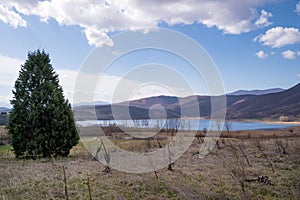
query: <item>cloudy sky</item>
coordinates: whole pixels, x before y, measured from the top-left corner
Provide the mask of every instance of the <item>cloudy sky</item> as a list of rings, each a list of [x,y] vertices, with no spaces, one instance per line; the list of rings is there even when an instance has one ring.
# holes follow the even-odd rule
[[[172,0],[125,0],[119,1],[115,0],[46,0],[42,1],[34,0],[0,0],[0,106],[8,106],[9,99],[11,99],[11,91],[21,65],[26,58],[28,51],[33,51],[37,49],[45,49],[50,55],[52,64],[60,76],[60,81],[63,86],[65,95],[72,101],[75,80],[82,64],[92,50],[97,47],[114,46],[113,35],[128,31],[158,27],[171,29],[187,35],[200,44],[212,58],[220,73],[224,83],[225,91],[230,92],[240,89],[262,89],[278,87],[288,88],[300,82],[300,0]],[[107,81],[114,85],[120,80],[117,73],[106,76]],[[109,101],[109,95],[102,91],[98,96],[99,100]],[[144,89],[140,96],[151,95],[150,89]],[[159,91],[155,94],[165,93],[163,91]]]

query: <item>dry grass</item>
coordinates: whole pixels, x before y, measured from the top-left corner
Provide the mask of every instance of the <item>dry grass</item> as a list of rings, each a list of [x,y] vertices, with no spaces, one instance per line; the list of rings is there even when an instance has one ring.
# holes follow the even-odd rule
[[[9,146],[0,146],[0,169],[0,199],[66,199],[65,182],[69,199],[118,199],[300,199],[300,128],[294,128],[293,134],[287,130],[229,132],[230,136],[220,139],[220,149],[216,148],[204,159],[198,158],[200,143],[195,139],[193,144],[183,156],[176,161],[172,172],[166,168],[157,171],[157,178],[155,173],[131,174],[113,170],[108,174],[102,172],[104,165],[93,160],[81,143],[72,149],[70,157],[62,159],[58,159],[53,163],[49,160],[44,159],[35,161],[27,160],[15,160],[9,150]],[[123,134],[124,138],[119,136],[114,142],[121,147],[130,148],[134,151],[144,151],[159,148],[154,140],[148,145],[146,140],[135,140]],[[246,181],[255,179],[262,174],[270,177],[271,185],[253,181]],[[281,140],[287,152],[277,151]],[[63,167],[65,168],[66,180],[64,181]],[[170,138],[170,136],[162,142],[166,143]],[[115,139],[113,134],[110,138]],[[164,137],[169,135],[164,133]]]

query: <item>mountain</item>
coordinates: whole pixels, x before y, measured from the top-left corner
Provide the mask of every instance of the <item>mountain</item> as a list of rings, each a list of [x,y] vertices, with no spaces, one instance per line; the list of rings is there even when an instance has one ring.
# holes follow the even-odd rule
[[[219,98],[222,96],[215,96],[213,97],[196,95],[198,96],[181,97],[161,96],[145,98],[137,100],[110,105],[84,106],[75,107],[75,111],[77,119],[85,120],[94,115],[99,119],[113,119],[113,117],[120,119],[126,119],[130,118],[135,119],[146,119],[150,117],[154,118],[158,118],[162,116],[170,118],[176,118],[182,116],[191,117],[202,117],[209,118],[211,114],[211,98]],[[280,92],[257,95],[250,94],[242,95],[226,95],[227,103],[227,119],[272,119],[277,120],[282,117],[286,120],[300,120],[300,84],[299,84],[291,88]],[[200,109],[200,116],[196,110]],[[272,89],[268,91],[277,91]],[[161,110],[162,107],[164,111]],[[183,111],[186,113],[181,113]]]
[[[10,109],[6,107],[0,107],[0,112],[6,112],[6,113],[10,111]]]
[[[149,119],[151,114],[152,119],[153,118],[176,118],[180,117],[180,115],[172,110],[167,108],[165,113],[161,111],[162,110],[158,108],[154,108],[149,111],[151,109],[133,106],[128,106],[124,105],[114,104],[115,105],[110,105],[82,106],[78,106],[73,108],[75,113],[76,120],[95,120],[96,118],[99,120],[103,120],[120,119],[124,120],[129,119]]]
[[[240,90],[227,94],[228,95],[236,95],[234,96],[243,95],[261,95],[265,94],[276,93],[284,91],[284,89],[280,88],[271,88],[273,89],[259,90]]]
[[[83,106],[92,105],[109,105],[109,103],[108,102],[100,101],[97,101],[93,102],[82,102],[74,104],[73,107]]]
[[[178,98],[173,96],[163,96],[163,95],[161,96],[145,98],[137,100],[130,101],[129,104],[131,106],[143,108],[149,109],[152,106],[158,104],[164,107],[166,107],[175,103],[178,103]],[[127,102],[123,102],[118,105],[126,105],[129,103]]]
[[[282,116],[287,116],[291,120],[299,120],[300,114],[300,84],[297,85],[289,89],[276,93],[272,93],[258,96],[248,95],[242,96],[244,95],[233,97],[235,96],[227,96],[227,98],[235,101],[227,106],[227,115],[229,118],[240,119],[238,118],[258,119],[267,118],[274,119],[278,119]]]

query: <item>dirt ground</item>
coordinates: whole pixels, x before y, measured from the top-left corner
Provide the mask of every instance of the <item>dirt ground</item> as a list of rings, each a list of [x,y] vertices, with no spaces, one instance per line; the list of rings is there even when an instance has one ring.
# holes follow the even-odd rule
[[[199,159],[199,150],[203,142],[203,137],[195,138],[192,144],[182,157],[175,161],[170,170],[166,167],[155,172],[136,174],[123,172],[112,169],[110,173],[102,172],[105,168],[104,164],[94,160],[81,143],[72,149],[71,155],[67,158],[58,158],[54,160],[43,159],[39,160],[18,160],[14,158],[9,145],[0,145],[0,199],[300,199],[300,126],[292,129],[249,131],[236,131],[224,132],[210,154],[203,159]],[[160,148],[158,140],[163,147],[172,139],[171,133],[166,132],[159,135],[159,140],[154,137],[150,140],[135,139],[118,132],[113,132],[108,135],[112,141],[121,148],[137,152],[153,150]],[[90,128],[92,133],[94,128]]]

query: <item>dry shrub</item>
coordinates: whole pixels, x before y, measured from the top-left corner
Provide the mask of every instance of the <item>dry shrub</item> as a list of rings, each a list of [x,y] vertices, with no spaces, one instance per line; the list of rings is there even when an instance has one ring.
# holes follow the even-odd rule
[[[284,139],[284,142],[283,139],[277,138],[275,138],[274,141],[274,143],[276,147],[277,151],[280,155],[282,154],[286,154],[289,152],[287,151],[288,149],[289,144],[287,139]]]

